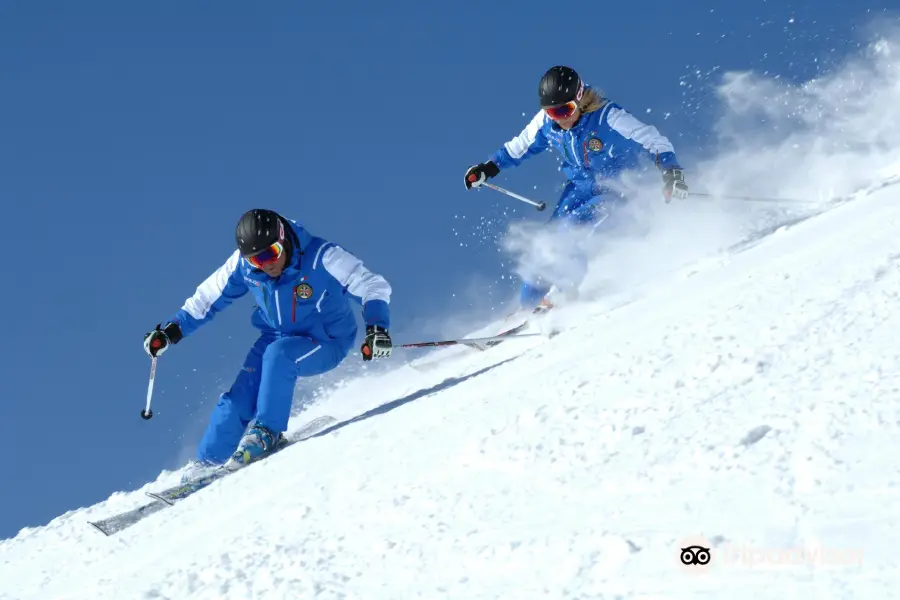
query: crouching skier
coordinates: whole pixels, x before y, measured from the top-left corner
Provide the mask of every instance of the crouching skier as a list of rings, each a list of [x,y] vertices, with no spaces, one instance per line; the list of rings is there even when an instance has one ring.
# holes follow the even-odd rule
[[[228,469],[240,468],[273,450],[282,440],[288,424],[296,378],[319,375],[337,367],[352,350],[358,330],[349,299],[360,302],[366,329],[361,349],[363,360],[391,355],[392,343],[388,331],[391,287],[384,278],[369,271],[359,259],[336,244],[314,236],[295,221],[289,220],[270,210],[254,209],[241,216],[236,228],[237,250],[197,288],[193,295],[165,324],[144,335],[144,349],[154,358],[213,319],[215,315],[250,290],[257,304],[250,321],[262,333],[250,350],[230,389],[219,397],[196,453],[196,461],[188,468],[196,473],[222,463]]]

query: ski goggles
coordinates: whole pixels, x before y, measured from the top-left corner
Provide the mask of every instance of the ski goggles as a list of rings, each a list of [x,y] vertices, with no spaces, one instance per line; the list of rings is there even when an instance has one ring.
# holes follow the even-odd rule
[[[284,251],[284,246],[282,242],[278,241],[272,244],[268,247],[257,253],[252,256],[245,257],[248,262],[255,267],[261,269],[265,266],[272,264],[280,258]]]
[[[579,86],[574,99],[565,103],[555,106],[544,107],[543,109],[550,118],[556,120],[563,120],[572,116],[579,109],[579,102],[583,99],[585,88],[583,81],[579,81]]]
[[[561,120],[571,117],[578,109],[578,102],[573,100],[561,105],[549,107],[545,107],[544,110],[551,119],[557,120]]]
[[[267,247],[257,252],[250,256],[245,256],[245,259],[253,266],[260,269],[277,261],[283,255],[285,248],[285,231],[282,223],[279,223],[279,231],[277,240]]]

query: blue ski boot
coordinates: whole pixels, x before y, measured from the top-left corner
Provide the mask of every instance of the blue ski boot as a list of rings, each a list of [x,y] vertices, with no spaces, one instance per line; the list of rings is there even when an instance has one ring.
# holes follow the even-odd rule
[[[237,449],[226,463],[225,468],[232,470],[238,469],[265,456],[275,450],[284,440],[283,435],[272,431],[261,424],[255,424],[244,436],[240,442]]]

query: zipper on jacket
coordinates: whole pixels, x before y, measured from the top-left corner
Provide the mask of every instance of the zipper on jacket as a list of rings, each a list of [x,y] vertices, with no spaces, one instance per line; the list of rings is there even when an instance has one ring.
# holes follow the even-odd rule
[[[272,315],[272,308],[271,304],[272,296],[268,292],[265,285],[262,289],[262,294],[263,308],[267,319],[271,319]]]
[[[292,295],[292,323],[296,323],[296,317],[297,295],[297,291],[295,286]]]
[[[565,157],[566,161],[571,162],[576,167],[580,167],[578,159],[578,153],[575,148],[574,141],[574,137],[569,130],[562,133],[560,139],[560,143],[564,157]]]
[[[278,323],[280,327],[282,324],[282,318],[281,314],[279,296],[279,292],[277,288],[275,290],[275,301]]]
[[[573,159],[576,165],[580,167],[578,160],[578,153],[575,146],[575,135],[571,132],[567,132],[569,139],[569,143],[571,148],[572,154]]]

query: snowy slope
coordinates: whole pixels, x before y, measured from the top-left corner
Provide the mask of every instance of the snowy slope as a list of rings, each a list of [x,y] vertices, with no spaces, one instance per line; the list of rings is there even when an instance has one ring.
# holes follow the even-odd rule
[[[0,599],[501,598],[862,598],[867,600],[897,597],[900,469],[900,184],[884,188],[726,254],[714,252],[752,233],[803,215],[809,204],[689,201],[662,206],[655,183],[645,212],[653,234],[636,241],[601,242],[581,297],[595,300],[554,311],[541,326],[561,328],[554,338],[518,340],[481,353],[453,347],[425,356],[455,358],[420,370],[406,366],[341,382],[290,424],[293,428],[327,413],[344,422],[336,431],[299,443],[108,539],[86,524],[147,502],[144,491],[174,484],[179,474],[163,472],[156,481],[0,541]],[[841,196],[898,172],[900,88],[899,36],[895,31],[867,46],[832,73],[800,85],[754,73],[726,73],[715,90],[724,109],[716,127],[720,148],[690,169],[692,190],[812,199]],[[712,562],[708,569],[680,564],[680,549],[695,544],[711,546]],[[534,231],[514,224],[505,251],[534,249]],[[476,333],[494,333],[500,322]]]
[[[342,419],[362,417],[330,434],[304,442],[243,471],[111,538],[101,536],[85,522],[146,500],[139,493],[121,494],[0,543],[0,598],[181,598],[730,598],[887,598],[896,596],[900,482],[900,190],[892,186],[773,235],[749,249],[672,272],[617,308],[599,301],[554,316],[564,331],[552,339],[512,342],[427,374],[407,368],[349,383],[302,417],[331,414]],[[681,566],[678,550],[697,539],[712,546],[712,567]]]

